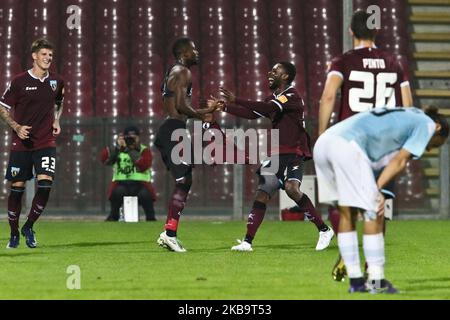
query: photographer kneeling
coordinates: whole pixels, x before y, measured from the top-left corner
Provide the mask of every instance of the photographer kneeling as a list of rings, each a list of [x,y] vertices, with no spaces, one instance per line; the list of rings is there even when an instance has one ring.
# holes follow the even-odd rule
[[[146,221],[155,221],[155,213],[153,203],[156,199],[154,190],[151,181],[151,174],[152,154],[150,148],[140,143],[139,130],[135,125],[125,128],[124,132],[120,134],[116,142],[116,146],[104,148],[101,153],[101,160],[104,164],[113,166],[113,179],[109,191],[109,199],[111,203],[111,212],[105,221],[118,221],[120,216],[120,209],[123,204],[123,196],[134,196],[138,197],[138,201],[145,211]]]

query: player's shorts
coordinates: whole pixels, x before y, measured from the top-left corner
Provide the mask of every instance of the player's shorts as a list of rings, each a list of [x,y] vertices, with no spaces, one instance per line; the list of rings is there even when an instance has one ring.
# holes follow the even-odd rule
[[[175,163],[172,157],[172,151],[179,142],[177,141],[172,141],[172,134],[175,130],[180,129],[186,131],[186,125],[183,121],[175,119],[166,119],[160,127],[156,136],[155,145],[161,153],[162,159],[167,168],[171,173],[176,180],[181,180],[192,172],[192,155],[190,155],[191,159],[189,163],[185,162]]]
[[[53,178],[55,173],[56,165],[56,148],[47,148],[31,151],[11,151],[8,167],[6,173],[5,179],[12,182],[27,181],[33,178],[33,166],[36,175],[46,175]]]
[[[265,160],[257,171],[257,173],[259,180],[258,190],[266,192],[271,196],[279,189],[284,187],[284,183],[287,181],[297,181],[301,183],[303,177],[304,157],[294,154],[284,154],[272,156]]]
[[[377,199],[379,193],[370,161],[367,156],[355,142],[350,142],[341,137],[324,133],[317,141],[314,150],[314,160],[318,183],[319,202],[334,205],[337,203],[341,206],[355,207],[369,211],[377,211],[378,204]]]

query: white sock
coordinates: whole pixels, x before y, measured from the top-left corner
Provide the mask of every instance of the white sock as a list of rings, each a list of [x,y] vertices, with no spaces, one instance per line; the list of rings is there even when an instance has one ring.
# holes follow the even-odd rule
[[[345,264],[349,278],[360,278],[363,276],[362,273],[360,263],[358,244],[358,238],[357,231],[351,231],[353,232],[338,233],[338,244],[340,252]]]
[[[382,233],[374,235],[363,235],[363,245],[366,261],[368,265],[368,270],[369,280],[380,280],[384,279],[385,250],[384,247],[384,237]]]

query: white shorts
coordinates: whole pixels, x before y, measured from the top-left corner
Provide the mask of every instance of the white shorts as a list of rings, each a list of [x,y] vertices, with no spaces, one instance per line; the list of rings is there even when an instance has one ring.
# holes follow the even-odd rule
[[[350,142],[341,137],[324,133],[317,141],[314,148],[314,160],[318,183],[319,203],[335,204],[337,203],[341,206],[353,207],[363,209],[369,211],[377,211],[378,203],[377,199],[379,193],[370,161],[356,142]]]

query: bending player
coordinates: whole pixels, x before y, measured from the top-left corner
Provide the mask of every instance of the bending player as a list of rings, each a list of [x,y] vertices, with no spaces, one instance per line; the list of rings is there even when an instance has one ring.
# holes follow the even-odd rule
[[[339,249],[350,279],[350,292],[393,293],[399,292],[385,278],[384,270],[385,260],[383,229],[384,198],[380,190],[405,168],[410,158],[419,159],[425,150],[442,146],[448,138],[449,126],[444,116],[440,115],[434,107],[425,112],[416,108],[380,108],[372,111],[361,113],[333,126],[320,136],[314,148],[314,157],[319,189],[319,201],[326,204],[331,203],[337,205],[341,215],[340,220],[338,238]],[[368,266],[368,282],[363,278],[359,256],[358,237],[356,229],[357,209],[364,210],[364,225],[363,246],[365,258]],[[373,173],[373,168],[384,168],[377,180]]]
[[[357,113],[381,107],[412,106],[412,96],[407,73],[403,71],[402,67],[395,55],[375,47],[376,30],[368,28],[367,21],[371,16],[363,11],[356,11],[352,18],[350,32],[353,37],[354,49],[347,52],[333,59],[320,103],[319,116],[319,135],[325,131],[330,122],[338,90],[341,89],[341,99],[338,114],[338,121],[341,121]],[[340,256],[332,270],[332,277],[337,281],[343,281],[346,274],[345,266]],[[340,214],[336,207],[329,207],[329,218],[336,234],[338,231]],[[384,187],[386,199],[393,199],[393,182]]]
[[[49,72],[53,57],[53,45],[45,39],[39,39],[32,43],[31,51],[34,65],[31,69],[16,76],[11,82],[0,101],[0,116],[13,130],[12,143],[9,162],[6,174],[6,179],[11,182],[11,190],[8,199],[8,218],[11,231],[11,235],[7,248],[17,248],[20,242],[19,231],[19,219],[21,212],[21,203],[26,181],[33,178],[33,166],[37,177],[37,191],[33,199],[28,218],[21,230],[29,248],[35,248],[37,243],[33,226],[43,212],[49,198],[56,166],[56,138],[61,132],[59,121],[62,113],[63,107],[64,82],[59,75]],[[14,110],[14,117],[10,115],[9,110]]]
[[[319,233],[319,239],[315,250],[322,250],[328,247],[334,235],[334,231],[324,223],[308,196],[300,191],[300,185],[302,181],[304,162],[311,159],[311,153],[309,137],[303,126],[304,116],[304,107],[303,100],[292,85],[296,75],[296,69],[294,65],[288,62],[281,62],[276,64],[268,74],[269,89],[274,93],[263,102],[245,100],[237,97],[231,92],[223,88],[219,88],[225,104],[216,99],[208,102],[210,106],[218,107],[226,112],[242,118],[253,119],[264,117],[271,119],[273,129],[279,130],[280,146],[261,166],[257,172],[259,179],[259,184],[254,203],[248,218],[246,234],[243,241],[231,249],[237,251],[252,251],[252,242],[264,218],[267,204],[272,196],[281,188],[285,189],[288,196],[296,202],[299,207],[306,210],[305,215],[317,226]],[[271,166],[275,162],[279,163],[278,170],[273,173]]]

